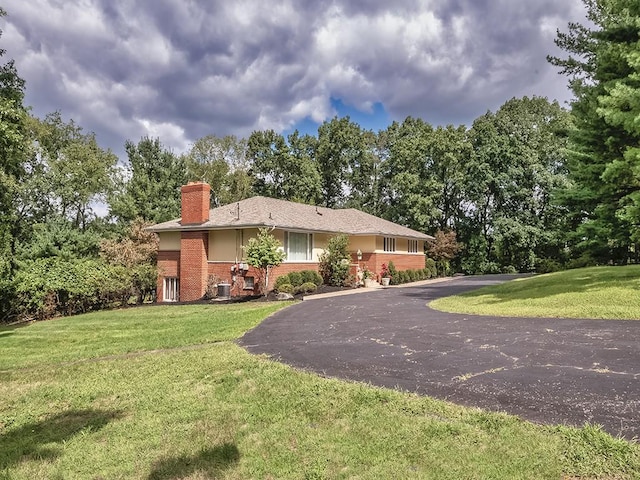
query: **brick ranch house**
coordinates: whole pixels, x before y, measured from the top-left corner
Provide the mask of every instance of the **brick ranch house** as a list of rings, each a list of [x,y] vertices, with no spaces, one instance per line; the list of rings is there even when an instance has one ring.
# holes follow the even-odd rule
[[[348,234],[354,273],[358,264],[379,275],[383,263],[393,262],[398,270],[424,268],[424,243],[433,237],[354,209],[331,209],[258,196],[210,210],[210,185],[196,181],[182,187],[181,218],[154,225],[148,229],[159,235],[157,298],[159,302],[198,300],[204,296],[210,276],[231,285],[231,295],[249,295],[259,293],[258,272],[245,263],[243,247],[261,228],[268,227],[284,248],[286,259],[280,266],[272,270],[269,284],[273,285],[278,276],[294,271],[318,269],[319,257],[331,237],[340,234]],[[357,260],[357,251],[361,252],[362,260]]]

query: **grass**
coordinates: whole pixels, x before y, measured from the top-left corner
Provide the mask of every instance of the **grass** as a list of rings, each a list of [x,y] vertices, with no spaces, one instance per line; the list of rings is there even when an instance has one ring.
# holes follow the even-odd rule
[[[14,329],[0,330],[0,479],[202,479],[437,478],[536,478],[638,478],[640,474],[640,446],[607,435],[596,427],[575,428],[537,426],[512,416],[484,412],[402,392],[319,377],[246,352],[231,341],[282,305],[180,306],[135,309],[65,318]]]
[[[611,319],[640,319],[640,265],[619,267],[596,267],[570,270],[521,279],[472,291],[464,294],[435,300],[429,304],[434,309],[450,312],[502,316]]]

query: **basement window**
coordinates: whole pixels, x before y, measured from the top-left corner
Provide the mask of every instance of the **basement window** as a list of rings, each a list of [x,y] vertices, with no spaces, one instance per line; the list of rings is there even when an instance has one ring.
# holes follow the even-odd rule
[[[164,278],[163,293],[163,301],[168,302],[177,302],[179,299],[179,279],[174,277]]]
[[[244,277],[244,285],[243,289],[246,290],[254,290],[255,285],[255,281],[254,277],[248,276],[246,277]]]

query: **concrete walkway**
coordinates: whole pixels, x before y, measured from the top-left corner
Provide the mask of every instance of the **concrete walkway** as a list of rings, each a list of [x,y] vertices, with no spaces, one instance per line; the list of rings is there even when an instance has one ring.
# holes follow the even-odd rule
[[[582,426],[586,422],[600,424],[611,434],[631,439],[640,436],[640,321],[505,318],[452,314],[434,311],[426,306],[433,299],[508,280],[513,276],[463,277],[396,288],[391,288],[301,302],[277,313],[239,340],[252,353],[264,353],[293,366],[322,374],[415,392],[465,405],[515,414],[533,422]]]

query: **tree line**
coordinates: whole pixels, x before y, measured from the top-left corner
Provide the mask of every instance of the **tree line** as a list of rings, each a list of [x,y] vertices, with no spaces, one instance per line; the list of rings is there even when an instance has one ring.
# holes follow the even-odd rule
[[[629,0],[584,0],[592,27],[571,23],[568,32],[559,32],[556,42],[569,56],[548,58],[568,76],[575,97],[569,110],[542,97],[510,98],[495,112],[488,111],[468,126],[435,126],[413,116],[377,132],[364,129],[347,117],[330,119],[320,124],[316,136],[294,132],[286,136],[272,130],[255,131],[247,138],[209,135],[196,141],[186,153],[176,154],[155,137],[125,142],[126,160],[99,146],[94,134],[56,112],[37,119],[24,105],[25,85],[11,60],[0,67],[0,317],[6,317],[21,297],[26,299],[42,286],[30,272],[60,272],[50,283],[63,282],[69,265],[89,258],[101,269],[126,268],[133,275],[116,292],[95,293],[95,306],[126,295],[128,287],[141,299],[153,288],[154,239],[143,235],[145,225],[180,217],[180,186],[194,179],[210,183],[212,208],[256,195],[260,195],[336,208],[356,208],[426,233],[455,232],[461,249],[451,268],[468,274],[543,271],[582,265],[638,262],[640,211],[640,125],[636,120],[640,112],[639,5]],[[96,204],[108,208],[107,216],[96,216]],[[90,308],[83,299],[77,308]],[[131,254],[115,256],[113,250]]]

